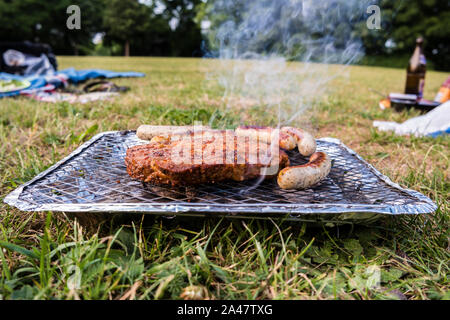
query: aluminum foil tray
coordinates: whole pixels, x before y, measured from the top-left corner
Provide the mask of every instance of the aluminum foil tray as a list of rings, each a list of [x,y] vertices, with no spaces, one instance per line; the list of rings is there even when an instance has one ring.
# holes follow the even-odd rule
[[[224,182],[192,188],[157,187],[133,180],[127,174],[124,159],[127,148],[147,142],[138,139],[133,131],[115,131],[98,134],[67,157],[10,193],[3,201],[24,211],[43,211],[87,213],[91,212],[128,213],[146,213],[151,214],[200,216],[209,215],[222,215],[234,217],[263,217],[284,216],[291,220],[302,220],[306,217],[320,217],[320,219],[371,219],[380,215],[417,214],[432,213],[437,206],[427,197],[415,191],[404,189],[391,181],[366,162],[358,155],[335,138],[323,138],[317,140],[318,150],[327,152],[332,159],[333,165],[329,177],[316,187],[306,190],[281,190],[275,180],[267,180],[257,185],[255,181],[233,182]],[[291,151],[289,155],[292,166],[307,162],[297,151]]]

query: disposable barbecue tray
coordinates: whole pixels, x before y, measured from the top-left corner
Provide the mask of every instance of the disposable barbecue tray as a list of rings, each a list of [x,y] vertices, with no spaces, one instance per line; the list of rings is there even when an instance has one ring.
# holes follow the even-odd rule
[[[133,131],[113,131],[99,134],[81,146],[67,157],[10,193],[3,201],[24,211],[45,211],[83,213],[137,213],[187,216],[224,215],[230,217],[249,217],[261,218],[281,216],[291,220],[350,220],[372,221],[383,215],[416,214],[426,214],[436,210],[436,205],[427,197],[415,191],[401,188],[366,162],[357,154],[335,138],[323,138],[317,140],[317,149],[328,153],[333,161],[332,169],[327,179],[319,185],[307,190],[283,190],[277,186],[276,180],[266,180],[258,184],[254,180],[239,182],[231,181],[186,188],[177,188],[148,185],[130,178],[126,171],[124,159],[127,148],[147,142],[138,139]],[[288,153],[293,166],[307,162],[296,150]]]

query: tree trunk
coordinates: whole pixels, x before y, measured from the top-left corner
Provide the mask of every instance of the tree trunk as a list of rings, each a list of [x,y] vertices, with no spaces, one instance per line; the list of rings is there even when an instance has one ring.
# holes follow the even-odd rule
[[[73,39],[71,39],[69,40],[71,45],[73,49],[73,53],[76,57],[77,56],[79,55],[79,51],[77,46],[75,42],[74,43]]]
[[[127,57],[129,57],[130,53],[130,45],[129,40],[126,40],[125,43],[125,48],[124,48],[125,50],[124,55]]]

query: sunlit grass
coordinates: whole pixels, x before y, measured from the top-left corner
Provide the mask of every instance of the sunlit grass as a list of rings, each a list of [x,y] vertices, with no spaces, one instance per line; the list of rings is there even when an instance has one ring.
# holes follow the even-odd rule
[[[48,299],[152,299],[179,298],[185,288],[198,285],[201,297],[215,299],[449,299],[449,179],[449,137],[433,138],[400,137],[373,129],[371,124],[374,119],[401,121],[419,115],[417,111],[383,111],[378,108],[379,93],[402,92],[405,74],[404,70],[357,66],[350,68],[330,83],[328,93],[320,97],[319,102],[294,120],[294,124],[310,128],[318,137],[329,136],[339,138],[394,181],[405,187],[420,191],[434,200],[440,208],[434,214],[427,216],[411,216],[386,218],[371,226],[314,227],[305,223],[294,223],[277,220],[267,221],[185,218],[169,219],[149,216],[125,220],[125,225],[108,224],[86,228],[57,213],[23,213],[4,204],[0,205],[0,298],[11,299],[27,298]],[[0,100],[0,198],[65,156],[94,134],[110,130],[136,129],[139,124],[188,124],[198,120],[219,128],[231,128],[241,123],[277,124],[276,110],[265,109],[249,100],[230,97],[223,99],[223,89],[214,81],[206,81],[221,66],[215,60],[150,58],[82,58],[60,57],[60,67],[91,68],[146,72],[146,78],[113,80],[118,84],[130,86],[132,90],[114,100],[87,104],[43,103],[23,98]],[[428,72],[424,97],[432,99],[447,75],[443,73]],[[331,65],[332,72],[341,69]]]

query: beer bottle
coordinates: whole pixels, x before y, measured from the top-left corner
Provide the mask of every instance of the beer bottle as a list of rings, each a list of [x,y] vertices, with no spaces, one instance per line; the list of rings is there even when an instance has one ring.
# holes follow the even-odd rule
[[[416,47],[414,52],[411,58],[410,58],[407,70],[407,74],[405,90],[405,94],[413,94],[417,95],[419,99],[423,98],[423,93],[425,80],[426,66],[426,59],[423,53],[423,38],[419,37],[416,41]]]

